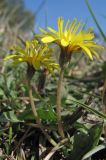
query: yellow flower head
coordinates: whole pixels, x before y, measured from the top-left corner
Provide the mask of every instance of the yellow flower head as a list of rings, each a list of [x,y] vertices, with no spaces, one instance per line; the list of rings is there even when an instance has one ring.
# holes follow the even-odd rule
[[[62,52],[66,52],[63,54],[68,54],[68,56],[69,58],[73,52],[83,51],[91,60],[93,59],[93,55],[97,57],[98,59],[98,55],[96,51],[96,50],[102,48],[101,46],[96,44],[93,40],[94,38],[94,34],[92,32],[92,28],[87,29],[89,30],[84,30],[84,24],[81,23],[81,21],[77,21],[75,18],[71,23],[69,19],[66,24],[67,25],[64,25],[64,21],[63,19],[59,17],[58,20],[58,29],[57,31],[49,27],[48,26],[48,31],[46,31],[42,29],[40,29],[42,33],[42,34],[38,35],[40,36],[43,43],[55,42],[62,48]],[[69,55],[70,53],[70,56]]]
[[[7,58],[3,59],[6,60],[12,59],[14,64],[18,64],[22,62],[27,62],[28,65],[33,67],[35,70],[40,68],[43,67],[47,68],[51,73],[53,70],[54,69],[58,69],[58,63],[57,65],[51,56],[52,52],[52,49],[48,48],[47,44],[38,44],[40,43],[36,40],[32,40],[34,41],[26,41],[26,44],[25,49],[21,49],[23,48],[17,46],[13,47],[13,50],[15,53],[11,55],[5,57]]]

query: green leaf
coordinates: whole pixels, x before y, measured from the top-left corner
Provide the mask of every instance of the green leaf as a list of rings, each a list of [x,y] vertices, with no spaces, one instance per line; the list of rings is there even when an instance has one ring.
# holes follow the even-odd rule
[[[88,130],[87,126],[79,122],[75,122],[73,126],[78,130],[76,131],[80,130],[78,131],[82,131],[86,133]]]
[[[16,123],[17,122],[21,122],[23,121],[19,120],[14,112],[15,111],[10,111],[8,112],[4,112],[3,114],[6,120],[8,120],[8,121]]]
[[[4,96],[5,95],[4,90],[0,88],[0,97]]]
[[[18,119],[20,119],[22,121],[31,121],[35,120],[35,118],[31,109],[30,108],[25,110],[23,111],[25,112],[23,112],[18,115]]]
[[[98,124],[94,126],[89,129],[88,133],[78,132],[76,133],[74,137],[74,141],[73,148],[71,156],[71,160],[82,160],[82,158],[83,156],[97,145],[102,132],[103,124]]]
[[[53,106],[49,106],[46,108],[44,107],[38,108],[37,112],[38,112],[39,117],[43,120],[51,121],[55,121],[56,120],[56,116],[54,111],[52,107]]]
[[[54,111],[52,107],[50,106],[44,107],[46,106],[40,107],[40,105],[37,109],[37,112],[40,118],[41,119],[45,121],[55,121],[56,120],[56,116]],[[31,109],[27,108],[29,109],[27,109],[22,113],[18,116],[18,119],[24,121],[36,120],[35,119],[35,118]]]

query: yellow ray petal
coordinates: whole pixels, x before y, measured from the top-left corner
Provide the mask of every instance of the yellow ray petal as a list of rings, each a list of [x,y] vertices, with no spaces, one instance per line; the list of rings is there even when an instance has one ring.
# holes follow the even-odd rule
[[[57,35],[57,31],[50,27],[46,28],[51,32]]]
[[[64,32],[67,31],[70,21],[69,18],[65,26],[64,31]]]
[[[72,33],[71,33],[77,21],[78,20],[74,19],[73,20],[70,24],[70,25],[68,29],[68,34],[67,38],[70,39]]]
[[[10,55],[6,57],[3,59],[6,60],[12,59],[16,57],[20,57],[17,55]]]
[[[38,29],[42,32],[42,33],[47,34],[48,32],[41,28]]]
[[[81,25],[81,21],[77,23],[72,32],[75,34],[78,30]]]
[[[63,25],[64,21],[60,16],[58,19],[58,31],[60,38],[62,33],[63,31]]]
[[[97,59],[99,59],[100,58],[98,54],[95,50],[92,50],[92,52]]]
[[[51,36],[46,36],[40,40],[44,43],[49,43],[55,41],[56,39]]]
[[[80,46],[84,52],[86,54],[87,54],[90,59],[93,60],[92,54],[90,50],[86,47],[84,46]]]

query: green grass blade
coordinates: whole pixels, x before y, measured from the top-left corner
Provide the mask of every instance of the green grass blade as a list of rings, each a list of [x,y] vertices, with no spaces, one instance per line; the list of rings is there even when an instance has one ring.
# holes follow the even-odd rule
[[[9,145],[11,145],[11,143],[13,132],[12,127],[10,127],[9,130]]]
[[[82,102],[75,99],[73,100],[72,98],[71,101],[81,106],[90,112],[93,113],[99,117],[105,120],[106,120],[106,115],[98,111],[93,108],[92,108],[87,105],[82,103]]]
[[[101,27],[98,22],[92,9],[88,1],[89,0],[85,0],[87,6],[94,21],[101,35],[104,40],[105,41],[106,41],[106,37]]]

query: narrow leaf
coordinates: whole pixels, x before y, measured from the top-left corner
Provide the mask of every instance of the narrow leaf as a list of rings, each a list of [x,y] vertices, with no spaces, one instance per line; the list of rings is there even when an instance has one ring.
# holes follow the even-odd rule
[[[100,112],[95,109],[88,106],[89,105],[84,104],[81,102],[75,99],[73,101],[72,99],[70,100],[81,106],[90,112],[91,112],[100,117],[101,118],[106,120],[106,115]]]
[[[98,22],[92,9],[88,1],[89,0],[85,0],[86,3],[92,17],[101,35],[104,40],[105,41],[106,41],[106,37],[101,27]]]

